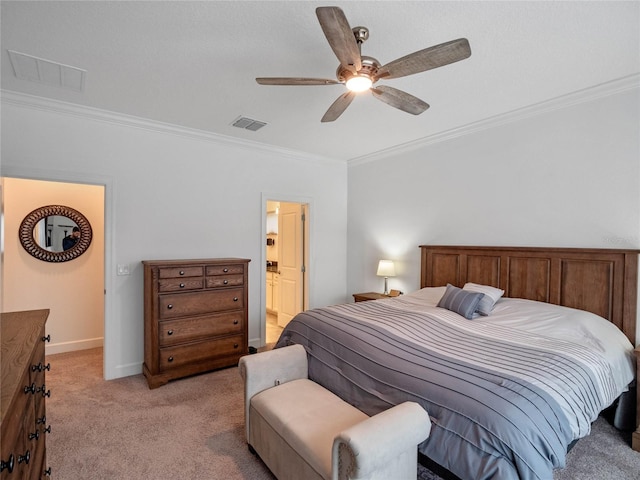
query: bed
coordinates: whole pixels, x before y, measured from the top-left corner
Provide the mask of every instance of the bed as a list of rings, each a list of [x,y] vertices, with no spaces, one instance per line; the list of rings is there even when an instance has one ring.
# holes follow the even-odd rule
[[[405,400],[417,401],[427,409],[433,423],[431,436],[418,447],[422,455],[456,477],[479,479],[498,478],[551,479],[554,469],[563,467],[568,446],[589,433],[591,423],[601,411],[628,396],[635,376],[633,352],[636,324],[638,251],[626,250],[436,246],[421,246],[420,290],[400,297],[313,309],[297,315],[284,330],[275,348],[295,343],[304,345],[309,357],[309,377],[371,416]],[[472,314],[468,320],[453,308],[437,307],[444,299],[472,297],[466,285],[473,284],[488,295],[475,297],[490,302],[489,315]]]

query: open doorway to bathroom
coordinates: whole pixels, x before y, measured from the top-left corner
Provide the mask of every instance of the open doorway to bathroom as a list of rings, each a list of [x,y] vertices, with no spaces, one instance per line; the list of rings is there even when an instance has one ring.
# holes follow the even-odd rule
[[[266,273],[265,298],[266,316],[265,338],[267,344],[275,343],[286,325],[295,315],[308,307],[309,209],[309,204],[303,203],[268,200],[266,204]]]

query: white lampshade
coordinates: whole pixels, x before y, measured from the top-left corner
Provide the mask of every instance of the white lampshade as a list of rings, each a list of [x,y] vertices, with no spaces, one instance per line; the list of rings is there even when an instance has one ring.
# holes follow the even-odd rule
[[[380,260],[377,271],[377,276],[390,277],[395,276],[395,269],[393,261],[389,260]]]

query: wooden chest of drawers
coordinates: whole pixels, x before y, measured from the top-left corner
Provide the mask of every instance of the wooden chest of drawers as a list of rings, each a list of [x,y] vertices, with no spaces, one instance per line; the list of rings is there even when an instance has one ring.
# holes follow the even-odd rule
[[[143,261],[144,269],[144,362],[143,372],[150,388],[156,388],[171,380],[237,364],[240,357],[248,353],[248,263],[248,259],[222,258],[198,260]]]
[[[46,435],[52,430],[46,423],[45,399],[51,394],[45,383],[45,372],[49,367],[45,362],[45,324],[50,310],[36,310],[20,312],[1,313],[1,369],[2,373],[1,410],[1,451],[0,478],[4,480],[22,479],[29,480],[42,479],[52,471],[46,468]]]

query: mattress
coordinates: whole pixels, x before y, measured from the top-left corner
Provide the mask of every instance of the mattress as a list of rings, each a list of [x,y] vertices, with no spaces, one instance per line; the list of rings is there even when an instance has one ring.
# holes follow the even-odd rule
[[[295,316],[283,332],[275,348],[291,344],[303,344],[309,355],[309,377],[371,416],[406,400],[418,402],[428,411],[432,422],[431,436],[418,447],[423,454],[463,479],[552,479],[553,469],[564,467],[567,446],[574,440],[588,434],[591,424],[602,410],[612,404],[634,379],[633,346],[613,324],[588,312],[527,300],[502,298],[498,301],[490,315],[469,320],[453,312],[436,306],[445,288],[427,288],[396,298],[332,306],[309,310]]]

